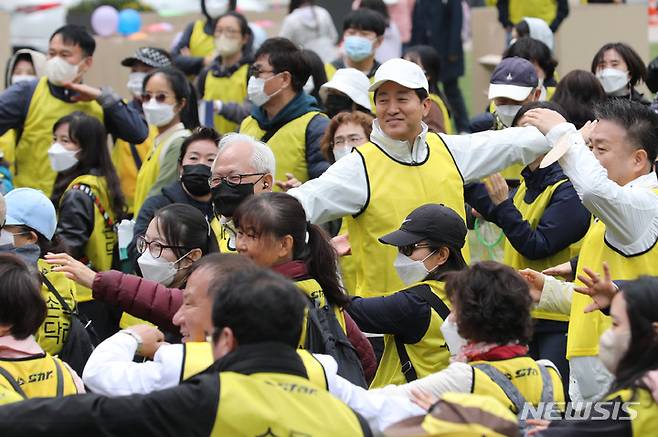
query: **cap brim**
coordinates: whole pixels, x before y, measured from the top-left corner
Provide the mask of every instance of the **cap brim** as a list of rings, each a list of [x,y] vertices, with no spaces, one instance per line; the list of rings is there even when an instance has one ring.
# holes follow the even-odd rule
[[[488,98],[491,99],[503,97],[518,101],[522,101],[526,99],[529,95],[533,88],[534,87],[524,87],[515,85],[499,84],[490,84],[488,94]]]
[[[373,83],[368,89],[369,92],[373,92],[377,90],[380,86],[389,81],[394,82],[404,87],[411,89],[419,89],[418,84],[398,79],[387,78],[383,78]],[[423,87],[419,87],[427,91],[429,91]]]
[[[407,246],[418,242],[424,239],[426,237],[411,232],[400,229],[385,235],[377,239],[382,243],[399,247]]]
[[[6,215],[5,225],[19,226],[24,224],[22,221],[17,219],[13,217],[8,213]]]
[[[126,58],[121,61],[121,65],[127,67],[132,67],[135,63],[139,61],[137,58],[133,57],[130,57]]]

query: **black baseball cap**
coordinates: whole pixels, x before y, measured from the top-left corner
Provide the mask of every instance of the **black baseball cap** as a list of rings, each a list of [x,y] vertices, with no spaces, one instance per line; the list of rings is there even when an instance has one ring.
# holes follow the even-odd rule
[[[121,63],[122,66],[131,67],[137,62],[141,62],[151,67],[158,68],[166,67],[172,65],[171,57],[167,51],[159,48],[151,47],[139,47],[133,56],[123,59]]]

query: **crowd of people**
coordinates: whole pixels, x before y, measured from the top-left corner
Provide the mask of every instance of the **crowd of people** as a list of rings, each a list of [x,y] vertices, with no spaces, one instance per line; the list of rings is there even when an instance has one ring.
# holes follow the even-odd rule
[[[95,38],[83,27],[67,24],[53,33],[47,54],[19,49],[8,64],[6,90],[0,94],[0,369],[0,435],[199,436],[365,435],[646,436],[658,430],[658,113],[637,85],[658,83],[658,67],[646,66],[633,48],[622,42],[605,43],[585,68],[557,76],[553,34],[568,14],[567,2],[498,2],[501,23],[509,33],[509,44],[490,77],[488,106],[470,120],[456,79],[464,72],[461,38],[461,2],[356,0],[338,32],[330,13],[310,0],[292,0],[279,36],[260,40],[252,24],[236,8],[236,1],[201,0],[204,17],[189,25],[172,51],[144,46],[120,63],[130,70],[127,102],[110,88],[87,84],[83,77],[94,65]],[[504,256],[494,260],[476,260],[468,236],[484,224],[500,227]]]

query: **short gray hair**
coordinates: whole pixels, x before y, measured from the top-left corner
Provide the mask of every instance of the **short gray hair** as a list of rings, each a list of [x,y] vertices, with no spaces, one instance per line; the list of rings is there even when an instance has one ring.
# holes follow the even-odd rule
[[[253,151],[251,164],[255,172],[260,173],[268,173],[275,177],[275,169],[276,163],[274,155],[272,151],[268,145],[248,135],[237,133],[228,133],[221,138],[218,147],[217,160],[224,150],[225,150],[234,144],[239,142],[251,144]]]

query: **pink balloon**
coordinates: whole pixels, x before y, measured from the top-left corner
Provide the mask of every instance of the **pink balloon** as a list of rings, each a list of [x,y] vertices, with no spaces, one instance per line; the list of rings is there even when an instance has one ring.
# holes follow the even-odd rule
[[[118,11],[114,7],[105,5],[97,8],[93,13],[91,17],[91,24],[92,28],[97,35],[106,37],[115,33],[118,27],[119,15]]]

